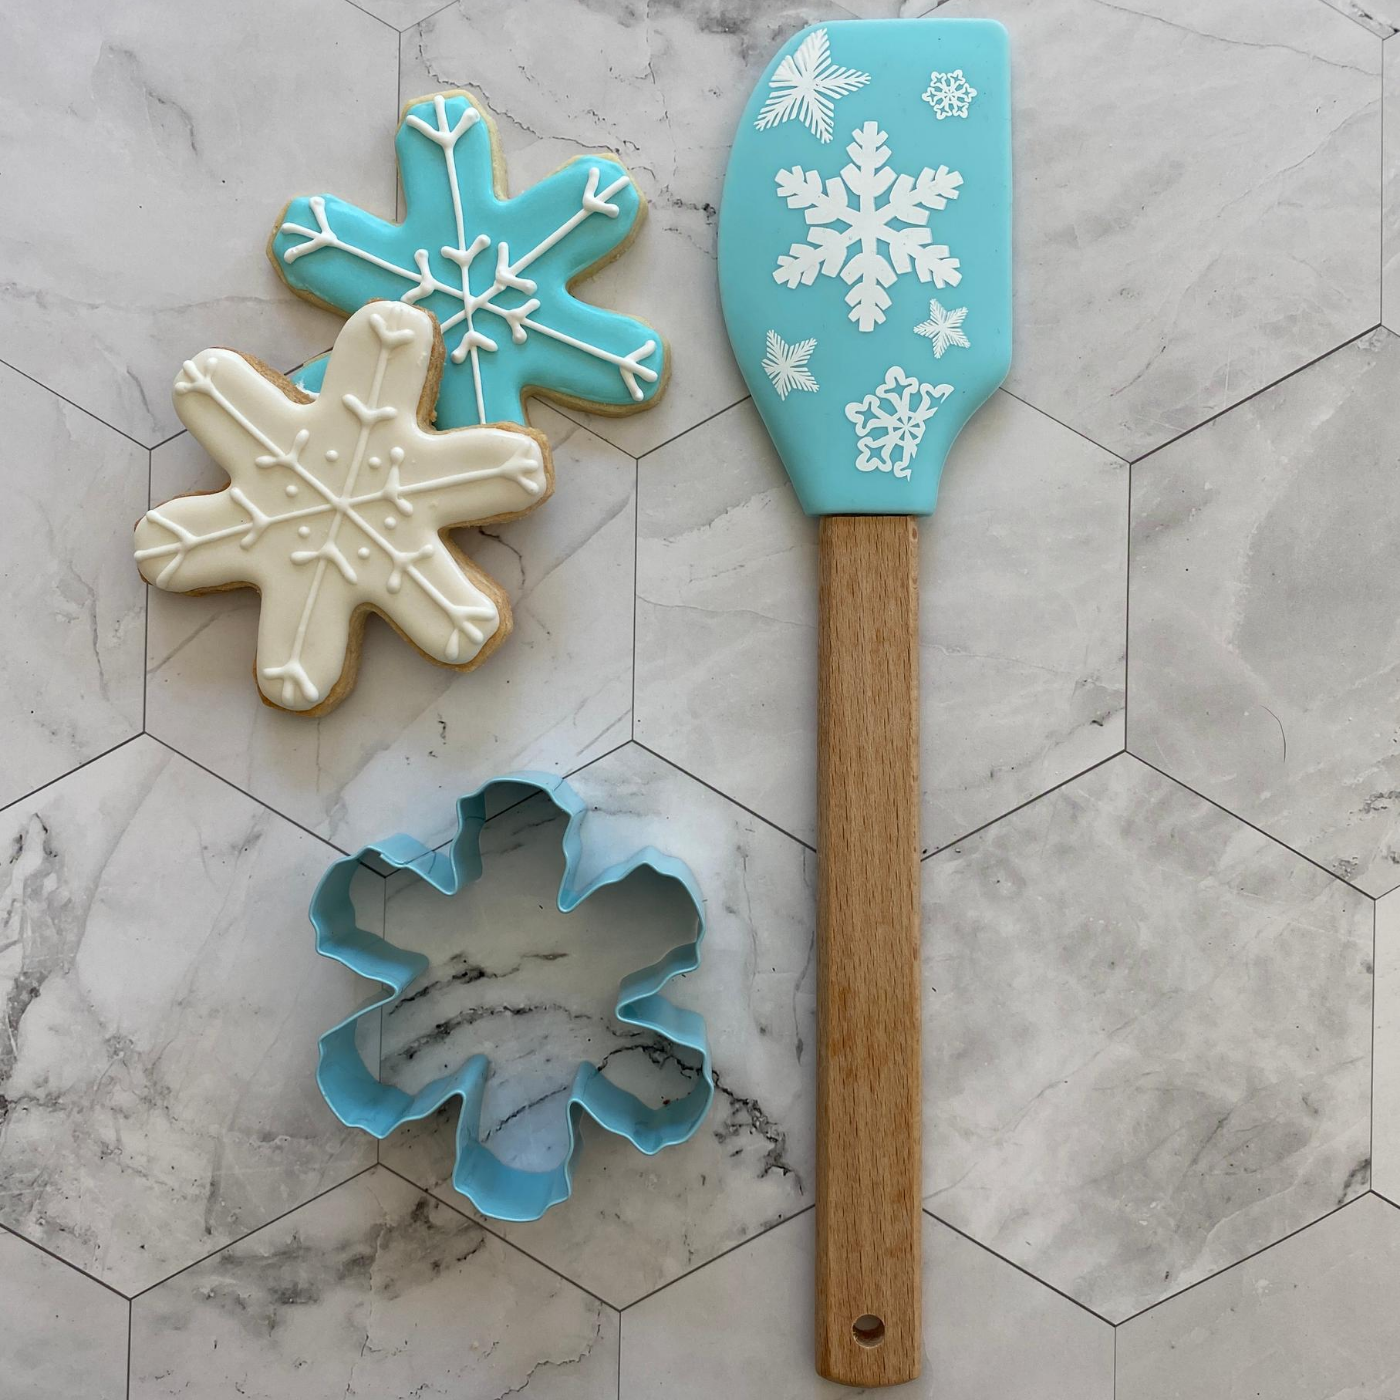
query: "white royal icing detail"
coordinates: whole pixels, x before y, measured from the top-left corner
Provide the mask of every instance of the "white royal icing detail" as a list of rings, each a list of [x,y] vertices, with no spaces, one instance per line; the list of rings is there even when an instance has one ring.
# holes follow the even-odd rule
[[[322,394],[310,403],[295,402],[240,356],[210,349],[185,363],[174,387],[177,410],[194,435],[229,474],[231,485],[222,492],[177,498],[149,511],[137,527],[135,556],[147,580],[180,592],[248,582],[262,592],[256,676],[266,697],[287,709],[311,709],[333,689],[343,670],[352,615],[364,604],[384,614],[424,653],[452,665],[471,661],[500,626],[496,605],[437,537],[440,530],[527,510],[545,491],[547,476],[541,447],[526,431],[474,426],[440,434],[423,428],[416,416],[433,349],[433,320],[426,312],[397,303],[376,302],[350,317],[335,345]],[[291,507],[285,503],[301,486],[312,503]],[[392,543],[374,523],[398,531]]]
[[[813,337],[790,345],[771,329],[766,332],[766,353],[762,361],[762,367],[780,398],[784,399],[792,389],[817,393],[819,384],[807,366],[818,341]]]
[[[645,395],[637,380],[655,382],[659,371],[641,363],[657,349],[656,340],[648,339],[628,355],[620,355],[557,330],[532,314],[543,309],[537,298],[516,307],[498,307],[494,300],[507,289],[533,294],[537,285],[520,274],[592,215],[617,218],[620,208],[609,200],[631,185],[630,177],[620,176],[600,191],[601,171],[592,166],[579,206],[534,248],[511,261],[507,244],[499,243],[494,280],[481,294],[469,292],[468,269],[493,241],[488,233],[478,233],[468,244],[460,189],[453,149],[458,139],[480,119],[480,113],[468,103],[456,124],[449,127],[444,98],[434,95],[435,126],[410,113],[406,124],[442,149],[455,220],[456,246],[442,246],[439,253],[460,269],[459,287],[437,281],[430,269],[427,249],[415,250],[413,270],[403,267],[337,238],[327,219],[323,196],[308,200],[318,227],[312,229],[287,221],[280,231],[306,237],[306,241],[287,248],[282,255],[288,264],[323,247],[335,248],[392,273],[412,284],[400,299],[411,304],[437,291],[462,302],[462,309],[443,319],[441,329],[445,339],[461,324],[464,328],[450,352],[454,364],[471,358],[478,422],[487,421],[478,354],[496,352],[499,344],[474,323],[477,316],[487,312],[505,323],[515,344],[526,342],[529,331],[550,338],[615,366],[633,401],[641,402]]]
[[[949,117],[966,118],[977,92],[966,79],[961,68],[947,72],[932,71],[928,89],[922,94],[923,100],[932,106],[940,122]]]
[[[861,400],[847,405],[845,415],[855,426],[858,437],[857,469],[864,472],[876,470],[891,472],[898,478],[908,478],[927,424],[939,407],[933,400],[943,400],[953,393],[953,386],[945,383],[931,385],[905,373],[900,366],[891,366],[881,384]]]
[[[967,311],[966,306],[948,310],[936,299],[931,299],[929,318],[914,327],[915,333],[931,340],[935,358],[941,358],[950,347],[970,348],[970,342],[962,327]]]
[[[869,83],[870,75],[859,70],[835,65],[830,60],[827,30],[823,28],[811,33],[793,54],[785,55],[770,80],[770,92],[755,122],[756,129],[765,130],[796,118],[823,142],[829,142],[833,136],[834,101]]]
[[[932,281],[936,287],[955,286],[961,281],[959,262],[945,245],[932,243],[928,211],[945,209],[947,202],[958,197],[962,175],[944,166],[923,169],[917,177],[895,173],[885,166],[890,157],[885,134],[874,121],[857,128],[846,150],[851,160],[835,177],[824,180],[820,173],[795,167],[778,171],[775,180],[777,193],[791,208],[805,210],[809,242],[792,244],[789,253],[779,256],[773,279],[791,288],[812,284],[819,274],[841,278],[851,287],[845,299],[851,309],[847,316],[865,333],[881,322],[892,299],[886,289],[901,275],[913,271],[922,282]]]

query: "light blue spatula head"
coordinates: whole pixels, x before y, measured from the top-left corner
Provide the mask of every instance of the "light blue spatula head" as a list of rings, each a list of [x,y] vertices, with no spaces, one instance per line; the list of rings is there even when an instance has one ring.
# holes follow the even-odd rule
[[[723,309],[734,353],[804,508],[810,514],[929,514],[934,508],[943,461],[956,435],[1008,372],[1011,341],[1011,193],[1008,41],[995,21],[969,19],[834,21],[800,31],[773,58],[741,118],[726,176],[719,226],[719,266]]]

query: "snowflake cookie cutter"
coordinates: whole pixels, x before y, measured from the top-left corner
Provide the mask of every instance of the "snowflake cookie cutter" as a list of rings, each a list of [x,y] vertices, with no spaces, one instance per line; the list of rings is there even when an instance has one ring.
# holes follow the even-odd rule
[[[461,1099],[452,1185],[486,1216],[509,1221],[531,1221],[569,1196],[582,1143],[579,1124],[583,1114],[648,1155],[690,1139],[707,1115],[715,1091],[704,1018],[671,1002],[661,991],[674,978],[697,968],[705,929],[704,898],[686,863],[647,845],[580,885],[577,879],[587,805],[561,777],[520,771],[493,779],[457,800],[458,832],[446,847],[435,851],[402,832],[336,861],[320,880],[309,908],[318,952],[385,989],[320,1037],[317,1083],[339,1121],[383,1139],[403,1124],[428,1117],[452,1096]],[[567,1098],[568,1150],[559,1165],[539,1172],[503,1163],[480,1139],[480,1113],[490,1067],[481,1053],[412,1094],[382,1081],[365,1062],[356,1044],[356,1026],[365,1015],[397,1001],[429,965],[429,959],[358,927],[350,886],[362,863],[411,871],[449,898],[483,874],[479,837],[487,820],[489,797],[502,787],[544,794],[568,819],[562,840],[565,862],[556,904],[567,914],[602,888],[623,882],[639,869],[648,869],[679,886],[695,911],[694,935],[656,961],[622,978],[614,1009],[617,1019],[698,1053],[700,1062],[694,1085],[685,1095],[655,1108],[608,1080],[594,1064],[580,1063]]]
[[[284,207],[268,240],[267,256],[290,289],[313,303],[348,316],[376,297],[419,304],[436,314],[449,350],[436,404],[438,428],[526,421],[524,403],[534,395],[591,412],[622,414],[648,407],[665,390],[671,358],[662,336],[643,320],[577,299],[571,289],[627,250],[645,220],[646,202],[627,168],[612,154],[580,155],[517,196],[508,194],[499,138],[489,113],[473,94],[456,88],[412,100],[402,107],[395,143],[406,214],[397,225],[332,196],[297,197]],[[318,392],[325,360],[316,358],[293,376],[299,388]]]

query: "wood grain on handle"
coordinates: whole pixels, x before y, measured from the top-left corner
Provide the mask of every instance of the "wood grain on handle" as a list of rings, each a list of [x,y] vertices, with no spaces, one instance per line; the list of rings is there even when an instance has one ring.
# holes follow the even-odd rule
[[[918,1377],[922,1357],[919,828],[917,614],[917,526],[906,516],[830,516],[820,521],[818,954],[817,1370],[826,1378],[852,1385],[894,1384]]]

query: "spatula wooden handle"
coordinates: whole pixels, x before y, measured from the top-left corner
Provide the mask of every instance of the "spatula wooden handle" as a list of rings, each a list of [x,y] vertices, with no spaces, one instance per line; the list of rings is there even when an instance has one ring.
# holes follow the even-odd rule
[[[921,1234],[920,952],[917,607],[917,526],[910,516],[829,516],[820,521],[818,965],[817,1369],[826,1378],[852,1385],[894,1384],[918,1377],[922,1355]]]

